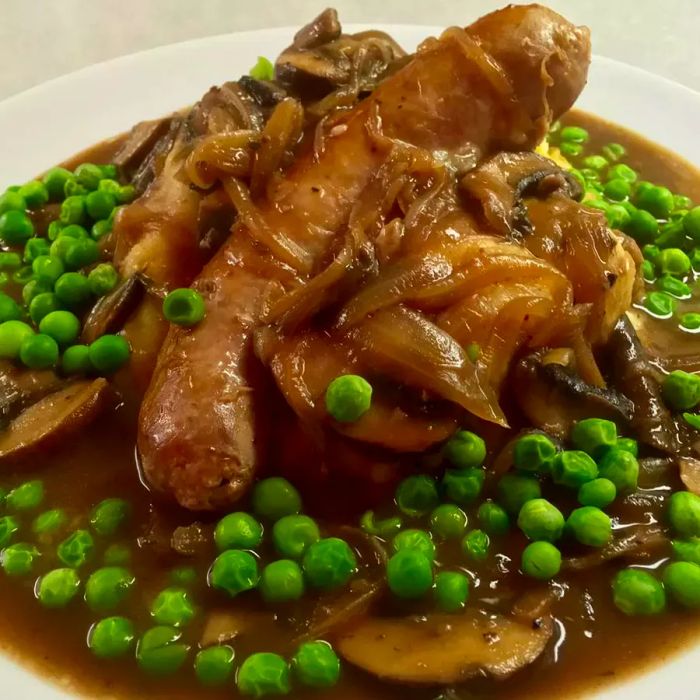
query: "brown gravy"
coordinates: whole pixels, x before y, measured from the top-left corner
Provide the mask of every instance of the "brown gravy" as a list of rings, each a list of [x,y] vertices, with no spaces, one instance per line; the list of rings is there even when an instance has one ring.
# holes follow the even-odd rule
[[[685,645],[697,640],[699,620],[691,615],[670,611],[661,619],[626,618],[613,607],[609,590],[612,564],[575,577],[561,577],[557,587],[564,597],[556,603],[557,631],[545,654],[535,663],[505,682],[473,682],[444,697],[529,699],[542,698],[571,698],[661,664]],[[64,507],[73,520],[69,528],[52,541],[39,565],[39,573],[58,565],[52,552],[56,543],[73,528],[84,525],[90,508],[105,497],[124,497],[134,505],[131,524],[120,538],[132,551],[131,568],[138,582],[124,611],[142,631],[150,625],[148,610],[151,601],[168,583],[168,575],[175,565],[191,565],[203,573],[214,557],[213,549],[207,546],[192,557],[179,557],[168,550],[166,533],[197,520],[190,514],[152,508],[150,495],[140,482],[134,459],[135,409],[128,401],[46,460],[37,470],[5,473],[0,482],[6,489],[36,476],[44,480],[46,491],[45,507]],[[33,577],[18,579],[0,575],[0,648],[42,675],[91,698],[132,698],[148,696],[154,700],[221,699],[236,695],[230,683],[221,690],[202,689],[192,672],[191,660],[172,678],[150,679],[137,668],[131,655],[120,661],[97,661],[86,648],[86,634],[95,617],[77,598],[65,611],[45,611],[34,598]],[[289,654],[293,648],[290,635],[280,634],[278,624],[293,626],[295,618],[308,614],[312,600],[306,599],[280,614],[280,620],[248,598],[232,601],[211,593],[201,575],[191,589],[201,611],[188,631],[188,641],[200,639],[211,610],[223,610],[237,617],[241,635],[232,643],[240,660],[253,651],[266,650]],[[591,134],[591,153],[612,140],[623,144],[629,152],[626,161],[646,178],[700,201],[700,174],[685,161],[630,132],[577,111],[564,120],[584,126]],[[341,683],[329,692],[295,691],[294,697],[426,700],[440,696],[440,689],[417,689],[382,683],[344,664]],[[113,140],[88,151],[71,161],[108,162],[117,142]],[[511,532],[499,551],[514,558],[522,545],[519,534]],[[613,513],[628,521],[643,515],[644,508],[630,509],[621,506]],[[472,590],[472,601],[487,597],[489,589]],[[98,542],[93,564],[96,568],[106,543]],[[490,570],[476,566],[475,575],[487,581]],[[124,375],[117,379],[127,387],[129,376]],[[513,586],[527,588],[520,579]]]

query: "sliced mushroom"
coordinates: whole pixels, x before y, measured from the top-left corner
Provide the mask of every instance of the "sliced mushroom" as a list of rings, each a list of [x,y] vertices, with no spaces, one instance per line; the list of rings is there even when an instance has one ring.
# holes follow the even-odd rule
[[[139,276],[132,276],[122,280],[110,293],[98,300],[86,318],[81,335],[81,343],[89,344],[104,334],[110,334],[122,329],[126,321],[136,308],[143,297],[144,291],[144,286]]]
[[[336,10],[332,8],[327,8],[309,23],[301,28],[294,36],[293,45],[297,49],[308,48],[313,48],[330,42],[338,38],[341,33],[341,27]]]
[[[215,609],[208,613],[200,639],[200,644],[202,648],[232,641],[238,637],[254,632],[260,633],[264,629],[268,629],[274,627],[274,618],[273,614],[241,609],[232,610],[233,609]]]
[[[700,460],[689,457],[683,457],[679,459],[680,477],[687,489],[695,494],[700,495]]]
[[[484,675],[499,679],[505,678],[537,659],[543,651],[553,632],[553,621],[551,615],[545,614],[534,622],[525,624],[514,617],[474,610],[469,610],[461,615],[431,615],[421,618],[364,618],[336,639],[336,648],[347,661],[384,680],[416,684],[451,684]]]
[[[562,569],[569,571],[582,571],[595,568],[608,561],[621,558],[631,561],[646,560],[653,556],[661,555],[668,547],[669,541],[662,527],[657,524],[639,524],[620,531],[620,536],[616,536],[612,541],[599,550],[577,557],[570,557],[563,560]]]
[[[607,348],[610,361],[611,375],[611,384],[632,401],[632,426],[636,431],[638,438],[647,444],[667,453],[676,454],[684,441],[679,427],[674,421],[662,398],[657,372],[651,364],[648,355],[640,342],[629,318],[625,315],[616,324],[610,336]]]
[[[606,418],[619,422],[627,423],[632,419],[634,407],[631,401],[616,391],[593,386],[585,382],[569,367],[557,361],[548,361],[553,357],[546,352],[538,351],[522,359],[516,366],[513,375],[516,396],[521,408],[533,425],[561,439],[566,438],[575,422],[588,417]]]
[[[286,97],[287,93],[282,87],[271,81],[259,80],[247,75],[242,77],[239,81],[239,85],[255,100],[260,107],[265,108],[272,108]]]
[[[9,362],[1,362],[0,367],[0,429],[6,427],[23,409],[47,395],[59,389],[64,382],[55,372],[48,370],[29,370],[20,368]]]
[[[168,133],[172,120],[172,116],[160,119],[141,122],[135,125],[122,145],[113,157],[112,162],[130,175],[137,171],[152,151],[160,139]]]
[[[0,436],[0,459],[18,459],[39,450],[47,450],[68,436],[78,431],[95,419],[107,404],[111,393],[108,383],[103,377],[92,381],[80,381],[47,396],[23,411]]]
[[[519,234],[524,235],[530,232],[531,228],[523,201],[525,197],[545,198],[555,192],[559,192],[570,198],[578,200],[582,197],[582,188],[576,179],[548,158],[532,152],[523,153],[499,153],[462,178],[460,185],[463,194],[470,200],[477,202],[488,225],[503,235]]]

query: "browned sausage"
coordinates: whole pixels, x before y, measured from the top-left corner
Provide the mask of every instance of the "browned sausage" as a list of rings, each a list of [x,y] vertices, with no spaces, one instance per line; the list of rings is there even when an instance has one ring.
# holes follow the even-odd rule
[[[302,155],[261,207],[244,215],[227,243],[205,268],[193,286],[207,299],[207,318],[193,330],[171,329],[161,352],[155,374],[141,410],[138,441],[144,475],[151,485],[191,509],[214,509],[229,506],[245,493],[263,459],[264,435],[255,423],[264,420],[264,396],[256,377],[260,370],[251,351],[251,334],[269,304],[281,294],[311,277],[325,258],[336,232],[346,223],[350,209],[387,157],[388,150],[377,145],[369,127],[380,128],[384,135],[428,149],[472,154],[477,161],[501,148],[516,150],[534,147],[547,130],[550,121],[568,108],[584,85],[589,58],[588,30],[574,27],[551,10],[533,5],[494,12],[466,30],[452,29],[425,44],[412,61],[377,88],[363,103],[334,125],[321,153]]]

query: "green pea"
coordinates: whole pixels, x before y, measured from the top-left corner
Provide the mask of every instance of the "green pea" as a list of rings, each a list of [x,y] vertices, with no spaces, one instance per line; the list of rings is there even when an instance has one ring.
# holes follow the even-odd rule
[[[202,649],[196,654],[194,665],[196,676],[202,685],[213,687],[226,684],[233,671],[234,651],[232,647],[225,645],[220,645]]]
[[[38,334],[25,337],[20,347],[20,361],[27,367],[31,369],[47,369],[53,367],[57,364],[59,356],[59,350],[58,345],[54,339],[47,335],[43,334]]]
[[[518,518],[518,525],[522,532],[531,540],[541,540],[553,542],[561,537],[565,523],[564,517],[560,510],[545,499],[539,498],[526,502],[521,509]]]
[[[637,458],[639,451],[639,447],[637,441],[631,438],[619,437],[615,447],[620,450],[628,452]]]
[[[578,502],[584,506],[593,506],[601,509],[605,508],[613,502],[617,496],[617,490],[615,484],[610,480],[606,478],[598,478],[583,484],[579,489],[578,494]]]
[[[213,588],[225,591],[232,597],[244,591],[253,589],[258,585],[259,575],[257,560],[250,553],[239,550],[226,550],[217,557],[209,571],[208,578],[210,584]]]
[[[450,539],[454,539],[462,537],[466,529],[467,523],[467,517],[463,510],[457,506],[452,504],[442,504],[436,507],[431,514],[430,521],[431,531],[438,537],[444,540]]]
[[[238,669],[236,681],[238,691],[243,695],[258,697],[269,694],[285,695],[291,691],[290,674],[289,666],[282,656],[273,653],[259,652],[248,657]]]
[[[402,521],[400,517],[396,516],[387,518],[380,520],[375,520],[375,515],[373,511],[367,511],[361,516],[360,523],[361,529],[368,534],[379,537],[388,538],[392,536],[400,530],[402,525]]]
[[[588,546],[597,547],[601,547],[608,543],[612,537],[612,523],[610,517],[598,508],[591,506],[584,506],[573,510],[566,522],[567,528],[580,543]]]
[[[91,557],[94,547],[94,541],[88,530],[77,530],[58,545],[57,552],[58,557],[66,566],[77,568],[83,565]]]
[[[88,275],[88,280],[91,291],[95,296],[103,296],[110,292],[116,285],[118,281],[118,274],[115,268],[110,263],[102,263],[93,268]]]
[[[35,592],[37,598],[44,607],[55,609],[66,607],[77,594],[80,586],[80,581],[78,575],[74,569],[70,568],[59,568],[48,572],[38,580]]]
[[[529,544],[523,551],[521,561],[521,570],[526,575],[539,580],[549,580],[555,577],[560,571],[562,558],[559,550],[555,546],[548,542],[542,541],[537,541]]]
[[[263,527],[253,516],[244,512],[236,512],[228,515],[219,521],[215,529],[214,536],[215,542],[220,552],[229,549],[253,549],[259,546],[262,541],[263,533]]]
[[[644,280],[648,283],[652,283],[655,279],[655,270],[652,262],[648,260],[644,260],[641,267],[642,275]]]
[[[300,566],[293,560],[283,559],[272,562],[264,567],[260,580],[260,592],[265,601],[274,603],[298,600],[303,595],[305,587],[303,573]]]
[[[58,279],[63,275],[65,268],[62,261],[58,258],[45,255],[41,255],[34,259],[32,263],[32,272],[37,279],[50,284],[53,286]]]
[[[0,292],[0,323],[4,323],[5,321],[18,320],[22,315],[21,307],[8,295]]]
[[[42,181],[33,180],[21,186],[18,192],[19,195],[24,198],[26,205],[29,209],[38,209],[44,206],[49,200],[49,194],[47,189]]]
[[[663,576],[664,585],[666,590],[675,601],[686,607],[694,609],[700,608],[700,566],[694,563],[686,562],[682,561],[669,564],[664,571]]]
[[[191,622],[195,615],[196,611],[189,594],[185,589],[173,587],[161,591],[156,598],[151,606],[151,615],[159,625],[168,625],[174,627],[180,627],[185,626]]]
[[[270,60],[262,56],[258,56],[256,63],[249,71],[249,75],[256,80],[265,81],[270,81],[274,79],[274,65]]]
[[[97,220],[107,219],[116,205],[116,197],[108,192],[99,190],[93,191],[86,195],[85,200],[85,205],[87,213],[92,219]]]
[[[630,183],[622,178],[614,179],[608,181],[604,188],[604,195],[609,199],[613,201],[621,201],[629,197],[632,189]]]
[[[24,576],[32,572],[35,560],[41,555],[34,545],[27,543],[19,543],[10,545],[3,550],[0,556],[2,567],[6,574],[10,576]]]
[[[117,566],[111,566],[98,569],[90,575],[85,586],[85,599],[88,606],[91,610],[100,612],[110,610],[116,607],[125,599],[135,582],[135,578],[127,569]]]
[[[71,197],[79,197],[84,198],[84,196],[88,194],[89,190],[85,186],[80,183],[73,177],[65,182],[64,187],[64,198]]]
[[[91,229],[91,235],[94,240],[98,241],[108,234],[112,231],[113,224],[111,219],[107,219],[105,220],[101,220],[94,223]]]
[[[438,488],[434,479],[425,475],[414,475],[403,480],[398,486],[395,498],[397,506],[401,512],[411,517],[418,517],[427,514],[436,507],[439,502]]]
[[[624,231],[635,239],[641,245],[654,242],[659,230],[658,221],[653,215],[646,211],[637,209],[631,213],[629,222]]]
[[[86,214],[85,207],[85,197],[81,195],[66,196],[66,198],[61,205],[59,217],[59,221],[66,225],[83,223]]]
[[[565,486],[578,489],[583,483],[595,479],[598,475],[598,468],[596,464],[593,460],[587,453],[580,450],[572,450],[559,452],[555,457],[552,464],[552,476],[554,483]]]
[[[8,211],[25,211],[28,207],[24,199],[19,192],[14,192],[7,189],[0,197],[0,216]]]
[[[559,145],[559,150],[564,157],[571,158],[575,158],[583,153],[583,146],[579,143],[574,143],[570,141],[565,141]]]
[[[637,487],[639,471],[639,464],[635,456],[628,451],[617,448],[613,448],[606,452],[600,460],[598,466],[600,476],[613,482],[618,493],[628,493],[634,491]]]
[[[482,529],[491,536],[500,536],[506,534],[509,530],[510,526],[510,522],[508,514],[504,508],[493,502],[488,501],[481,504],[477,512],[477,517]]]
[[[74,342],[77,338],[80,331],[80,322],[74,314],[68,311],[58,310],[49,313],[40,321],[39,328],[40,332],[50,336],[60,345],[64,346]]]
[[[609,181],[620,179],[630,183],[636,182],[638,176],[635,170],[625,164],[616,164],[609,168],[607,175]]]
[[[205,315],[205,303],[203,298],[196,290],[185,288],[181,288],[170,292],[166,297],[163,303],[163,312],[166,319],[175,324],[188,327],[195,325],[201,321]]]
[[[91,627],[88,636],[88,646],[94,655],[102,659],[109,659],[124,656],[133,646],[135,639],[135,630],[132,622],[126,618],[116,616],[100,620]]]
[[[277,552],[284,557],[292,559],[300,559],[309,547],[320,540],[320,531],[315,521],[308,516],[297,514],[293,514],[282,517],[274,523],[272,533],[273,542]]]
[[[14,270],[20,267],[22,262],[21,258],[19,254],[15,252],[2,251],[0,254],[0,270]]]
[[[20,285],[24,285],[28,283],[33,277],[33,272],[31,266],[24,266],[12,273],[12,281]]]
[[[77,272],[65,272],[56,282],[54,291],[57,298],[60,302],[71,308],[81,306],[91,299],[91,291],[87,278],[84,274]]]
[[[325,404],[328,414],[337,421],[346,423],[355,422],[371,408],[372,387],[364,378],[357,375],[342,375],[331,381],[326,391],[325,398]]]
[[[479,529],[473,530],[466,534],[462,541],[462,549],[465,554],[472,559],[479,561],[484,560],[488,555],[490,544],[490,539],[486,533]]]
[[[31,301],[29,308],[29,315],[33,322],[38,326],[43,318],[50,313],[54,311],[59,310],[60,306],[58,301],[53,293],[49,292],[43,292],[36,295]]]
[[[451,466],[460,469],[466,469],[481,466],[486,458],[486,449],[485,442],[477,435],[469,431],[464,430],[460,430],[444,445],[444,454]]]
[[[6,547],[12,540],[15,534],[19,529],[19,522],[12,516],[2,516],[0,519],[0,548]]]
[[[691,296],[691,290],[689,286],[680,280],[667,274],[661,276],[656,282],[657,289],[679,299],[689,299]]]
[[[63,371],[66,375],[87,374],[93,369],[89,357],[89,347],[86,345],[72,345],[64,351],[62,359],[62,367]]]
[[[64,198],[64,190],[66,182],[72,179],[73,175],[69,170],[60,167],[56,167],[46,172],[42,180],[51,201],[58,202]]]
[[[674,313],[676,306],[676,301],[668,293],[659,291],[660,292],[651,292],[647,294],[643,300],[644,307],[653,315],[659,318],[670,318]]]
[[[130,354],[130,348],[126,339],[120,335],[107,335],[102,336],[89,345],[89,359],[91,364],[100,374],[109,375],[115,372],[120,368],[128,361]]]
[[[678,560],[685,561],[697,564],[700,564],[700,538],[692,537],[686,540],[672,540],[672,546],[674,555]]]
[[[614,422],[607,420],[596,418],[589,418],[578,421],[574,426],[571,433],[571,440],[576,448],[585,452],[595,458],[605,453],[608,448],[616,445],[617,441],[617,427]]]
[[[473,467],[462,469],[447,469],[444,474],[441,485],[444,497],[461,505],[469,505],[479,496],[483,487],[485,479],[485,472],[483,468]]]
[[[115,534],[118,530],[130,516],[131,508],[128,502],[123,499],[117,498],[109,498],[100,502],[93,510],[90,517],[90,523],[97,534],[104,536],[110,536]]]
[[[292,659],[292,669],[297,680],[304,685],[315,688],[330,688],[338,682],[340,675],[340,661],[330,644],[324,641],[312,641],[301,644]]]
[[[413,549],[424,554],[432,561],[435,559],[436,552],[436,548],[429,533],[425,531],[417,529],[408,529],[401,532],[394,537],[392,544],[394,551],[398,552],[404,549]]]
[[[103,178],[98,185],[98,191],[108,193],[112,195],[116,198],[121,188],[121,186],[119,182],[113,179],[107,178]]]
[[[100,166],[89,163],[83,163],[76,168],[74,172],[76,180],[87,189],[91,191],[96,189],[99,185],[100,180],[103,179],[103,172]]]
[[[686,244],[686,236],[681,222],[677,221],[669,221],[661,226],[655,243],[661,248],[683,248]]]
[[[258,516],[273,521],[277,520],[286,515],[299,513],[302,507],[301,498],[296,488],[286,479],[279,477],[271,477],[258,482],[254,488],[252,498],[253,509]]]
[[[7,245],[13,246],[23,244],[34,235],[34,226],[31,220],[24,211],[10,210],[0,216],[0,240]]]
[[[443,612],[454,613],[464,609],[469,595],[469,579],[462,572],[456,572],[444,571],[437,574],[435,578],[435,582],[434,597],[437,608]]]
[[[583,165],[587,168],[589,168],[597,171],[601,171],[608,167],[609,164],[606,158],[600,155],[591,155],[583,159]]]
[[[640,209],[647,211],[658,219],[668,219],[674,207],[674,200],[673,195],[669,189],[665,187],[654,186],[637,190],[635,198],[635,205]]]
[[[689,211],[683,218],[682,223],[685,233],[697,243],[700,242],[700,206],[697,206]]]
[[[333,537],[322,539],[309,546],[303,557],[302,566],[306,579],[313,588],[326,589],[336,588],[346,584],[357,569],[357,563],[356,558],[352,550],[344,540]]]
[[[666,597],[662,584],[646,571],[635,569],[626,569],[617,573],[613,581],[613,597],[616,607],[627,615],[655,615],[663,612],[666,606]]]
[[[560,133],[560,137],[562,141],[576,143],[580,144],[585,143],[589,140],[589,134],[584,128],[576,126],[565,126]]]
[[[517,515],[525,502],[541,496],[541,488],[539,482],[533,477],[515,474],[506,474],[499,480],[497,489],[499,500],[506,510],[510,513]]]
[[[50,291],[50,285],[42,281],[35,279],[30,279],[24,286],[22,293],[22,298],[25,306],[29,306],[34,297],[41,293],[48,292]]]
[[[423,553],[415,549],[402,549],[393,555],[387,562],[387,583],[391,591],[399,598],[408,599],[420,598],[430,590],[433,584],[433,572],[431,560]]]
[[[700,497],[693,493],[686,491],[680,491],[673,494],[669,500],[668,507],[668,516],[670,524],[677,533],[684,537],[696,537],[700,536]]]
[[[605,213],[610,227],[621,231],[626,229],[629,224],[631,217],[631,215],[628,210],[619,204],[611,204],[607,209]]]
[[[11,490],[7,495],[5,501],[7,507],[12,510],[31,510],[36,508],[43,502],[44,496],[44,489],[43,482],[39,480],[33,480],[24,483]]]
[[[96,242],[89,238],[74,241],[73,245],[69,246],[65,252],[63,259],[67,270],[77,270],[91,265],[98,260],[100,255],[98,246]]]
[[[684,330],[695,331],[700,330],[700,313],[690,312],[682,315],[680,321],[680,325]]]
[[[700,376],[680,370],[675,370],[665,377],[662,386],[662,394],[665,401],[670,407],[676,410],[686,410],[693,409],[700,401]]]
[[[179,566],[171,570],[169,574],[169,579],[171,583],[177,587],[190,586],[196,582],[198,578],[198,572],[194,567],[188,566]]]
[[[190,649],[189,645],[179,641],[182,633],[177,629],[169,626],[157,626],[146,631],[137,644],[136,655],[137,663],[141,669],[153,675],[161,676],[173,674],[184,664]]]
[[[691,261],[687,254],[682,250],[678,248],[667,248],[659,253],[658,257],[655,261],[661,272],[666,274],[683,277],[689,273],[691,269]]]
[[[44,238],[33,237],[26,241],[24,249],[23,261],[27,263],[33,263],[34,260],[41,255],[48,255],[49,251],[49,242]]]
[[[556,447],[549,437],[540,433],[532,433],[521,437],[515,442],[513,450],[513,461],[516,468],[523,471],[538,473],[548,473],[551,466],[551,462],[557,451]]]
[[[61,529],[65,524],[67,519],[64,511],[60,509],[53,509],[43,512],[35,518],[32,525],[32,531],[37,535],[45,535],[53,533]]]

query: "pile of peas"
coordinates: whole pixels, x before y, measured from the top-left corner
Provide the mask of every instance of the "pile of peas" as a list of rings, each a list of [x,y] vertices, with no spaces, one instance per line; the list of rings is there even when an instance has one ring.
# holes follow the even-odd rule
[[[642,302],[643,308],[650,314],[661,319],[674,319],[676,315],[678,301],[691,299],[692,294],[691,284],[700,270],[700,206],[695,206],[687,196],[673,193],[666,187],[640,180],[637,172],[622,161],[627,152],[622,145],[613,143],[606,145],[600,154],[587,155],[584,150],[590,136],[582,127],[556,125],[549,138],[576,167],[570,171],[581,183],[585,191],[584,203],[604,212],[610,225],[634,238],[642,250],[644,258],[642,273],[649,290]],[[700,313],[690,312],[681,314],[676,320],[682,330],[693,332],[700,331]]]
[[[115,335],[104,335],[88,346],[77,342],[81,331],[81,317],[96,299],[109,293],[118,283],[118,274],[111,264],[100,261],[102,240],[110,231],[119,206],[133,200],[134,187],[118,183],[116,166],[83,163],[72,172],[64,168],[53,168],[40,179],[9,188],[0,197],[0,285],[6,285],[8,293],[0,292],[0,357],[17,361],[31,368],[43,369],[60,366],[64,373],[71,375],[88,373],[111,374],[127,361],[130,350],[125,338]],[[54,208],[58,215],[45,228],[39,224]]]
[[[528,433],[514,442],[512,471],[501,477],[496,486],[497,500],[484,500],[476,511],[480,529],[468,530],[468,516],[463,508],[477,503],[487,476],[483,466],[486,455],[485,441],[470,431],[460,430],[445,444],[443,453],[448,465],[440,481],[426,474],[410,476],[399,484],[394,500],[398,513],[377,521],[373,512],[366,512],[359,523],[367,533],[391,541],[393,553],[386,566],[387,587],[400,599],[419,599],[431,592],[437,609],[454,613],[465,607],[469,593],[468,569],[449,571],[440,569],[437,542],[460,538],[465,558],[477,561],[488,557],[490,538],[507,534],[513,521],[530,542],[522,551],[520,566],[522,574],[545,582],[559,575],[563,558],[558,544],[570,540],[588,547],[602,548],[613,539],[613,522],[605,510],[619,498],[636,491],[639,473],[637,441],[618,435],[616,423],[592,417],[575,423],[570,436],[573,449],[561,449],[544,433]],[[663,569],[661,582],[652,572],[632,567],[619,572],[612,583],[614,604],[627,615],[657,614],[666,608],[666,590],[681,607],[700,608],[700,496],[681,490],[670,497],[667,510],[668,523],[679,539],[673,542],[675,560]],[[326,408],[335,421],[357,420],[371,406],[371,386],[361,377],[348,375],[336,378],[326,392]],[[670,373],[663,384],[663,395],[671,407],[680,410],[695,409],[700,402],[700,376],[678,371]],[[564,491],[574,492],[580,505],[566,515],[554,503],[542,497],[542,483],[546,479]],[[404,528],[404,519],[415,521],[427,518],[427,527]],[[690,424],[700,428],[700,415],[684,413]]]
[[[59,367],[67,375],[95,373],[109,376],[129,359],[130,348],[123,336],[106,334],[89,345],[77,343],[81,330],[81,318],[96,300],[112,291],[118,282],[118,273],[110,263],[100,262],[102,241],[110,232],[120,206],[130,202],[135,195],[133,186],[119,184],[116,166],[82,163],[73,172],[60,167],[48,171],[42,179],[9,188],[0,198],[0,286],[7,285],[10,293],[0,292],[0,358],[18,361],[29,368],[40,369]],[[199,323],[205,316],[204,300],[198,292],[187,288],[172,290],[163,301],[163,311],[167,321],[188,327]],[[45,230],[39,230],[33,219],[43,220],[51,205],[57,212],[57,217],[49,222]]]
[[[112,497],[95,505],[86,524],[70,532],[76,522],[59,508],[38,512],[45,499],[43,482],[34,479],[0,495],[6,514],[0,517],[0,564],[6,575],[19,578],[32,575],[42,559],[49,564],[35,581],[34,591],[38,602],[47,609],[64,609],[82,596],[85,605],[97,618],[87,633],[87,646],[96,657],[107,660],[134,654],[139,668],[157,677],[174,673],[183,666],[193,648],[183,637],[198,610],[187,587],[198,579],[196,569],[180,566],[170,572],[170,585],[155,596],[148,611],[155,625],[139,634],[132,620],[117,613],[131,595],[137,580],[129,568],[130,549],[119,541],[108,545],[108,539],[119,534],[131,515],[128,502]],[[232,513],[218,522],[213,536],[220,553],[207,574],[211,586],[233,596],[258,586],[262,597],[271,604],[297,599],[307,586],[324,591],[343,585],[356,570],[355,555],[347,543],[337,538],[322,538],[316,522],[301,513],[301,497],[291,484],[284,479],[273,478],[258,482],[253,495],[253,513]],[[235,682],[242,695],[288,694],[294,682],[313,688],[327,688],[339,682],[340,662],[331,645],[322,640],[302,643],[288,661],[278,654],[263,652],[250,655],[236,669],[234,648],[223,644],[198,649],[193,662],[194,673],[203,686],[225,685],[235,672]],[[250,552],[263,541],[263,521],[271,524],[271,540],[279,557],[258,571],[257,558]],[[98,548],[102,548],[102,565],[85,575],[80,572],[96,561]],[[16,541],[25,529],[30,531],[34,541]]]

